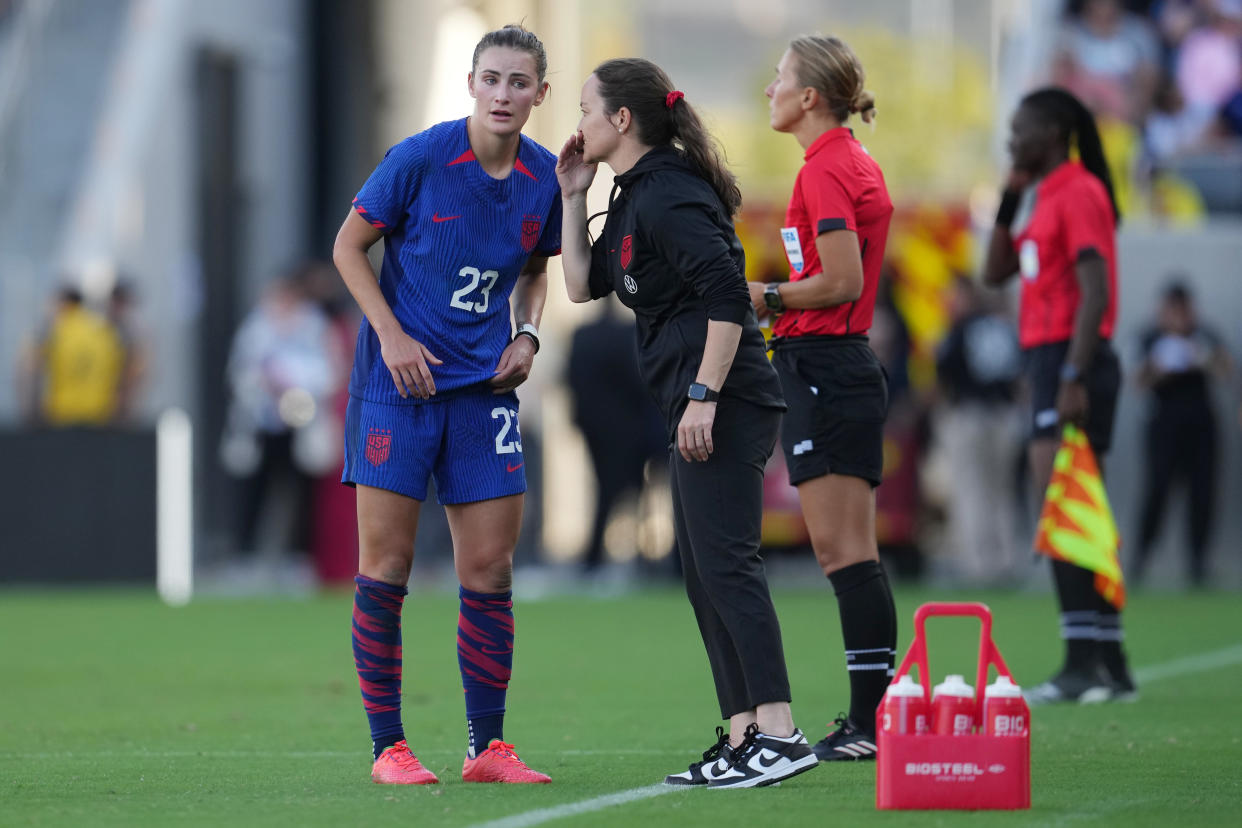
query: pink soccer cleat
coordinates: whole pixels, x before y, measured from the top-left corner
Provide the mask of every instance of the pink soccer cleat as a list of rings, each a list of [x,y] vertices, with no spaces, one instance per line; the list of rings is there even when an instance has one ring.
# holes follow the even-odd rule
[[[505,743],[498,739],[493,739],[489,744],[487,749],[474,758],[466,758],[463,765],[462,776],[464,782],[497,783],[551,783],[550,777],[530,768],[515,754],[513,745]]]
[[[371,777],[374,782],[380,784],[435,784],[439,782],[435,774],[425,768],[411,752],[406,741],[402,740],[385,749],[374,763]]]

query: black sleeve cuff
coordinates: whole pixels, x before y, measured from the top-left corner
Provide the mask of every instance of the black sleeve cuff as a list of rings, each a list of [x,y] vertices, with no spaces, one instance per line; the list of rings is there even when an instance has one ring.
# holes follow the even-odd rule
[[[751,308],[749,301],[741,303],[733,301],[722,301],[710,304],[707,308],[707,314],[709,321],[719,321],[742,325],[745,321]]]
[[[1074,262],[1079,263],[1092,260],[1103,259],[1103,255],[1094,245],[1088,245],[1079,249]]]
[[[846,219],[842,218],[829,218],[820,220],[817,225],[817,235],[836,230],[848,229],[848,225]]]

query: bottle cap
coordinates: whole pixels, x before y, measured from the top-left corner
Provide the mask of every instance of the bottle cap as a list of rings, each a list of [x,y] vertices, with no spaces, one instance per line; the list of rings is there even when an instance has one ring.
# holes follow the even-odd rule
[[[951,674],[946,677],[944,682],[935,686],[933,696],[938,695],[943,695],[965,697],[974,697],[974,692],[970,685],[966,683],[963,676],[959,674]]]
[[[893,697],[923,697],[923,690],[920,684],[913,679],[909,674],[905,674],[899,677],[897,681],[889,685],[885,695]]]

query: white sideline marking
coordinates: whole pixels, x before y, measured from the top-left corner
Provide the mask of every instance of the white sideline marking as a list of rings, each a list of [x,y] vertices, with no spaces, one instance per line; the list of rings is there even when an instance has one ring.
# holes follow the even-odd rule
[[[685,789],[658,784],[553,807],[535,810],[488,822],[474,825],[469,828],[529,828],[557,819],[596,811]],[[1142,684],[1242,663],[1242,644],[1220,650],[1186,657],[1134,670],[1134,677],[1141,690]]]
[[[535,810],[471,826],[471,828],[527,828],[557,819],[593,812],[614,806],[655,797],[685,789],[679,787],[658,784],[619,792],[573,803]]]
[[[1242,644],[1216,651],[1198,654],[1155,665],[1137,669],[1134,674],[1135,682],[1140,685],[1140,691],[1142,683],[1204,671],[1219,667],[1232,665],[1242,661]]]

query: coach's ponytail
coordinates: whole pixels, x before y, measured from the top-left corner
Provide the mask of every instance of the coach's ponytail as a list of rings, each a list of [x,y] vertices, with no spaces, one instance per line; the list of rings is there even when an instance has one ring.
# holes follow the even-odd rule
[[[1111,176],[1094,116],[1078,98],[1066,90],[1056,87],[1048,87],[1032,92],[1023,98],[1021,105],[1030,107],[1054,123],[1060,132],[1068,150],[1070,146],[1076,147],[1082,166],[1099,179],[1105,188],[1111,203],[1116,223],[1120,224],[1121,217],[1115,194]]]
[[[667,75],[655,64],[640,58],[607,60],[594,70],[607,114],[612,115],[624,107],[629,109],[634,119],[638,140],[650,147],[672,146],[684,156],[698,175],[707,181],[720,199],[728,215],[734,216],[741,207],[741,193],[736,178],[726,165],[715,141],[705,128],[694,109],[674,87]]]
[[[699,173],[707,180],[720,198],[730,216],[735,215],[740,208],[742,201],[740,189],[735,176],[727,167],[715,141],[703,125],[693,107],[681,97],[674,102],[670,112],[673,136],[680,145],[685,156]]]

